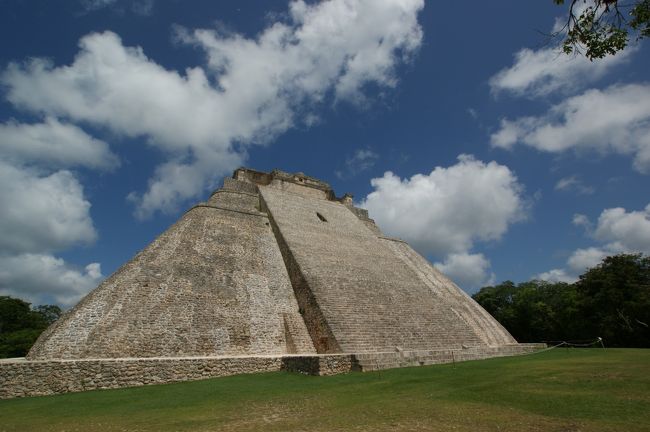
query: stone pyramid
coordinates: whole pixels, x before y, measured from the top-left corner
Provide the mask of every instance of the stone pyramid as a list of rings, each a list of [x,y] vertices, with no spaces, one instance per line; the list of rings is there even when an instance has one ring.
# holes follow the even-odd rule
[[[358,353],[502,347],[517,344],[510,334],[490,315],[402,240],[385,237],[364,209],[355,208],[349,195],[338,199],[328,184],[300,173],[292,174],[276,170],[268,174],[241,167],[204,203],[193,206],[174,225],[122,267],[42,334],[27,356],[31,360],[285,355],[289,354]]]

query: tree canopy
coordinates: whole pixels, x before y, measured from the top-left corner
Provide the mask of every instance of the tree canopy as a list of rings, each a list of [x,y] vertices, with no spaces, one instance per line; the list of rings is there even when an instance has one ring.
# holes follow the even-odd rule
[[[566,24],[555,34],[564,36],[563,49],[566,54],[583,54],[591,60],[615,54],[627,46],[631,38],[638,40],[650,36],[650,0],[639,0],[623,3],[616,0],[552,0],[559,5],[569,3],[568,14]]]
[[[61,309],[55,305],[42,305],[31,308],[29,303],[19,299],[6,296],[0,296],[0,358],[15,357],[21,357],[27,355],[26,354],[43,330],[61,316]]]
[[[622,254],[605,258],[599,265],[587,271],[573,284],[548,282],[535,280],[516,285],[510,281],[483,288],[472,297],[497,319],[520,342],[583,340],[593,340],[601,336],[609,346],[650,347],[650,258],[639,254]]]

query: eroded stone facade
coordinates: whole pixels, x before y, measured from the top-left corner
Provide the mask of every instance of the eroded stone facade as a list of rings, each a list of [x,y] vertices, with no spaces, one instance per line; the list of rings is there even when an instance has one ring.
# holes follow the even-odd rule
[[[501,355],[525,351],[497,321],[407,244],[384,236],[365,210],[354,207],[350,195],[338,199],[328,184],[300,173],[291,174],[280,171],[266,173],[241,168],[204,202],[189,209],[181,219],[129,262],[123,266],[43,333],[28,355],[28,362],[0,363],[0,377],[6,385],[35,379],[46,372],[62,377],[62,385],[47,387],[73,390],[171,381],[244,372],[298,368],[295,364],[324,361],[317,354],[358,354],[357,365],[362,369],[363,355],[410,353],[443,352],[478,353],[482,356]],[[70,377],[98,367],[108,373],[96,387]],[[139,373],[150,376],[130,379]]]

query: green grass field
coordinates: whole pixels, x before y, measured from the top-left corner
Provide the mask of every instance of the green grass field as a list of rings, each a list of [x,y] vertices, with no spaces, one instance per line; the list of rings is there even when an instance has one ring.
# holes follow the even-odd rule
[[[0,401],[0,430],[7,431],[285,431],[289,430],[408,431],[650,431],[650,350],[616,349],[557,349],[539,354],[444,365],[322,377],[283,373],[246,375],[195,382]]]

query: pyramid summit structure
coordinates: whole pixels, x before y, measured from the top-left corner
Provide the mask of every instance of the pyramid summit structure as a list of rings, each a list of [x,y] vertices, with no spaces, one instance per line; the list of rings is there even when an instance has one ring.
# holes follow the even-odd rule
[[[52,359],[201,356],[377,352],[508,345],[517,343],[505,329],[480,306],[403,241],[384,236],[365,210],[353,206],[350,194],[338,199],[328,184],[300,173],[291,174],[277,170],[267,173],[241,168],[204,202],[189,209],[180,220],[93,291],[42,335],[27,357],[31,359]]]
[[[364,209],[355,207],[349,194],[338,199],[329,184],[298,172],[293,174],[277,170],[267,173],[241,167],[206,201],[193,206],[178,221],[43,332],[25,359],[0,361],[0,398],[17,397],[190,380],[243,373],[284,370],[323,375],[358,370],[362,371],[404,366],[413,366],[525,353],[540,348],[539,344],[520,344],[484,309],[402,240],[385,236]]]

